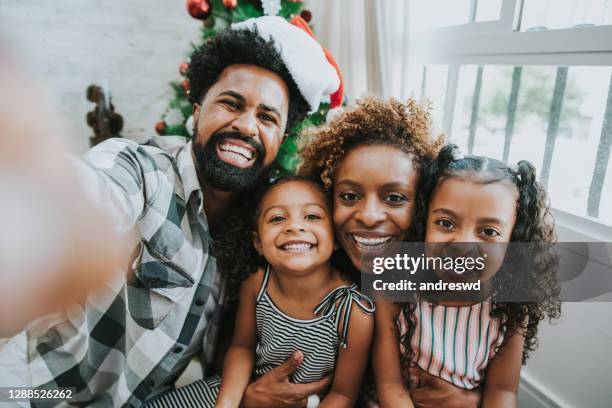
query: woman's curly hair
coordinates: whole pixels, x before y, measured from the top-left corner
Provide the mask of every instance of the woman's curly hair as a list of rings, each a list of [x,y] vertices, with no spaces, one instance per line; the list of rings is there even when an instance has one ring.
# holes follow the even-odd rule
[[[508,182],[516,188],[518,195],[516,206],[516,220],[509,242],[533,243],[530,248],[536,248],[535,255],[530,261],[530,267],[520,271],[511,271],[516,266],[505,262],[502,268],[509,268],[501,273],[502,269],[494,276],[492,297],[493,307],[491,316],[500,320],[502,333],[505,333],[504,342],[512,335],[519,333],[525,337],[522,361],[524,365],[530,353],[537,347],[537,333],[539,322],[547,317],[551,320],[560,316],[560,289],[556,276],[558,259],[551,249],[556,240],[554,221],[551,215],[547,194],[544,188],[536,179],[536,171],[533,165],[527,161],[520,161],[515,170],[499,160],[480,156],[468,156],[462,157],[457,146],[452,144],[442,147],[436,160],[423,169],[416,205],[416,212],[413,230],[420,242],[424,239],[429,205],[438,187],[445,180],[455,177],[465,178],[478,183]],[[408,325],[408,330],[400,337],[403,351],[401,363],[405,367],[410,366],[414,352],[411,348],[411,340],[416,328],[414,317],[416,303],[410,302],[402,305],[403,316]],[[504,295],[516,288],[521,285],[520,292],[529,301],[519,302],[504,301]],[[535,254],[522,254],[523,260]]]
[[[395,99],[383,100],[376,97],[365,97],[357,101],[355,108],[343,112],[334,117],[330,123],[308,130],[301,136],[299,151],[301,162],[299,175],[320,179],[324,184],[327,190],[331,190],[334,173],[347,153],[353,148],[364,145],[389,145],[397,147],[412,157],[416,165],[420,166],[434,157],[443,142],[443,136],[431,137],[431,118],[428,107],[421,106],[412,98],[405,104]]]

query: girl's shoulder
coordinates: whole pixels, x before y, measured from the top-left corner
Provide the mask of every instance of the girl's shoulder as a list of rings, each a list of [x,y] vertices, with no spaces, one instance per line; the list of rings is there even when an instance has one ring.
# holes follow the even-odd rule
[[[247,278],[243,282],[241,285],[241,294],[257,297],[258,294],[263,284],[265,277],[265,271],[263,268],[259,268]]]

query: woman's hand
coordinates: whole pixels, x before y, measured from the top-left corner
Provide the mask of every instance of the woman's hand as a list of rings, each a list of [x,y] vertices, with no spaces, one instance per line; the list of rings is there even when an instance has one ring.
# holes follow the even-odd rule
[[[244,394],[241,406],[245,408],[302,408],[306,406],[307,400],[309,395],[316,394],[323,395],[330,385],[332,380],[331,375],[324,378],[318,381],[304,384],[294,384],[289,381],[289,375],[294,372],[303,360],[303,355],[300,351],[296,351],[285,363],[275,368],[262,376],[248,386]]]
[[[441,407],[456,408],[476,408],[480,406],[481,398],[481,389],[477,388],[472,390],[468,390],[460,388],[444,380],[432,375],[417,367],[411,367],[408,372],[404,372],[405,379],[411,378],[418,378],[420,387],[416,389],[411,389],[410,393],[414,406],[418,408]]]

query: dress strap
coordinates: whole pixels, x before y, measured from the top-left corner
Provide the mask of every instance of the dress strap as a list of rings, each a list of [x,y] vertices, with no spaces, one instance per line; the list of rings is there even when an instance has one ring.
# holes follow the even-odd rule
[[[256,302],[259,303],[263,295],[266,291],[269,279],[270,271],[270,265],[268,265],[264,273],[264,276],[260,290],[256,299]]]
[[[344,285],[337,288],[330,292],[319,304],[314,310],[315,314],[327,315],[335,311],[335,319],[336,329],[339,329],[340,319],[342,319],[342,327],[340,339],[340,344],[343,348],[347,348],[347,342],[348,324],[350,320],[351,309],[353,304],[357,305],[365,314],[372,314],[375,310],[375,304],[371,299],[357,290],[357,284],[349,286]]]

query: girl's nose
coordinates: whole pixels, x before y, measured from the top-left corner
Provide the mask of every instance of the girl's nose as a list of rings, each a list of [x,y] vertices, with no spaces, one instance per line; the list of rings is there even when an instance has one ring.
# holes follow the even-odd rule
[[[303,223],[299,222],[290,222],[285,229],[285,232],[304,232],[306,229]]]

